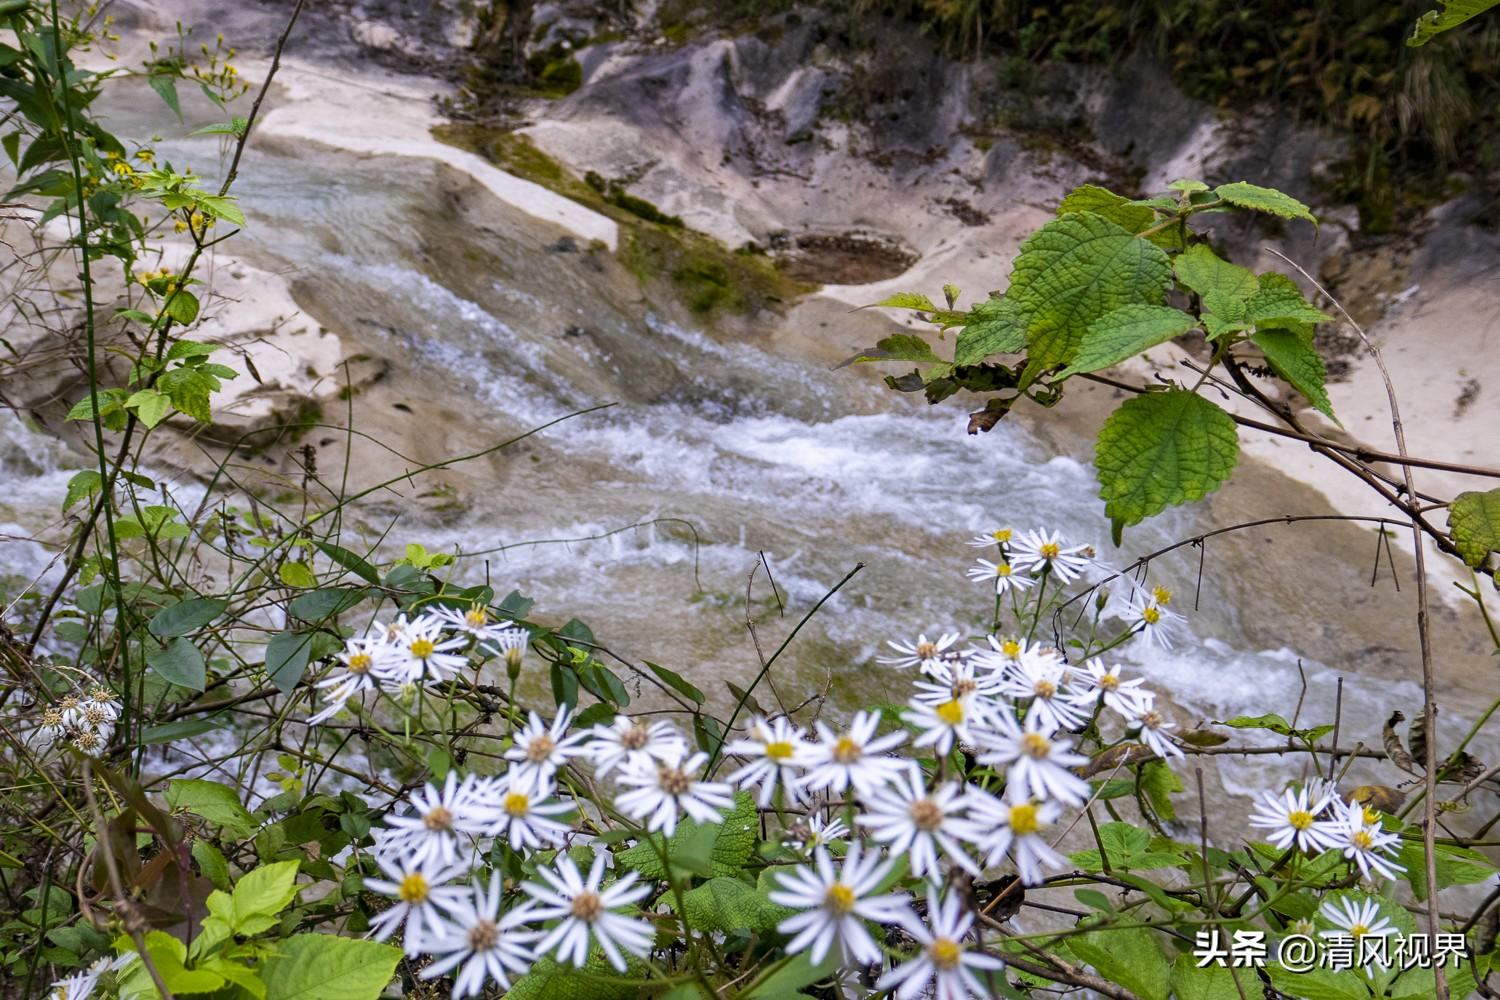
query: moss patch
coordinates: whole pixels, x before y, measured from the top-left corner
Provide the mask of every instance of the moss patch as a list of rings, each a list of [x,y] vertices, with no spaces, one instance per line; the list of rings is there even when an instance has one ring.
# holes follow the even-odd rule
[[[432,130],[438,140],[475,152],[509,172],[539,184],[613,219],[622,230],[618,258],[649,292],[658,288],[669,290],[695,314],[708,319],[720,313],[747,316],[808,293],[815,287],[781,273],[767,256],[752,249],[732,250],[713,238],[685,227],[679,218],[668,215],[649,202],[629,195],[622,186],[592,174],[582,180],[536,147],[524,136],[498,128],[468,124],[447,124]]]

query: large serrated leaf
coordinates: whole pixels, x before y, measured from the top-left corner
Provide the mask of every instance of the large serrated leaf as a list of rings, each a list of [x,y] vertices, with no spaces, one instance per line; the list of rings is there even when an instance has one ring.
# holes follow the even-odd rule
[[[1229,477],[1238,459],[1237,433],[1232,418],[1216,404],[1189,391],[1178,389],[1146,394],[1127,400],[1105,421],[1096,444],[1095,463],[1107,515],[1120,526],[1137,523],[1171,506],[1197,500],[1219,487]]]
[[[1244,319],[1246,302],[1260,289],[1256,277],[1251,271],[1222,259],[1207,246],[1200,244],[1191,247],[1175,259],[1174,268],[1179,283],[1200,295],[1206,309],[1225,320],[1236,321]]]
[[[1269,329],[1254,334],[1251,339],[1262,351],[1266,359],[1279,376],[1306,398],[1317,410],[1337,422],[1326,389],[1326,369],[1318,351],[1293,331],[1281,329]]]
[[[1014,265],[1006,298],[1016,302],[1026,320],[1029,366],[1034,370],[1072,362],[1090,324],[1106,313],[1127,305],[1139,303],[1161,304],[1171,282],[1171,264],[1164,251],[1100,215],[1080,212],[1046,224],[1023,243]]]
[[[1090,325],[1075,360],[1057,378],[1097,371],[1109,367],[1152,347],[1176,337],[1197,325],[1197,320],[1185,312],[1168,306],[1136,304],[1123,307],[1106,314]]]
[[[607,964],[601,952],[595,949],[582,969],[559,964],[550,958],[541,958],[526,975],[518,979],[505,995],[506,1000],[633,1000],[640,995],[640,988],[628,982],[628,977],[639,977],[645,972],[645,967],[631,956],[627,957],[627,971],[623,975]]]
[[[1155,220],[1155,213],[1151,208],[1132,203],[1129,199],[1096,185],[1084,184],[1070,193],[1059,206],[1057,214],[1061,216],[1071,213],[1088,212],[1102,216],[1132,233],[1137,233],[1149,227]]]
[[[1218,186],[1213,193],[1223,200],[1234,206],[1286,218],[1299,218],[1317,224],[1316,220],[1307,205],[1280,191],[1244,182],[1235,182]]]
[[[269,1000],[377,1000],[394,978],[396,966],[401,957],[401,949],[378,942],[323,934],[303,933],[280,941],[265,962],[262,975]]]
[[[1307,301],[1295,283],[1285,275],[1270,272],[1259,276],[1257,290],[1246,302],[1242,319],[1263,328],[1283,324],[1315,324],[1333,319]]]
[[[721,876],[713,878],[683,895],[683,906],[688,925],[696,930],[727,931],[739,929],[753,931],[768,931],[794,912],[772,902],[753,888],[735,878]]]
[[[1026,328],[1019,309],[1013,301],[1004,297],[993,297],[974,307],[968,315],[968,321],[957,337],[953,362],[955,366],[978,364],[994,354],[1021,352],[1026,341]]]
[[[1118,927],[1092,931],[1069,940],[1069,946],[1076,956],[1091,965],[1109,981],[1125,987],[1140,997],[1152,1000],[1166,1000],[1170,993],[1170,969],[1151,931],[1141,927]]]
[[[1500,550],[1500,488],[1484,492],[1470,491],[1458,494],[1450,504],[1448,518],[1449,529],[1461,556],[1470,567],[1481,566],[1491,551]]]

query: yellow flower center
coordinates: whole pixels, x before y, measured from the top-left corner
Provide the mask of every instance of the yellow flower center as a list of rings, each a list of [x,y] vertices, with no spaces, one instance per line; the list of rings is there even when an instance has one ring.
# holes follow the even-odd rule
[[[46,727],[61,727],[63,724],[63,715],[60,709],[54,708],[49,708],[43,712],[42,721],[42,725]]]
[[[619,739],[621,746],[627,750],[638,750],[644,747],[649,741],[649,734],[646,728],[638,724],[632,724],[620,734]]]
[[[931,961],[939,970],[951,970],[959,967],[962,951],[961,946],[950,938],[940,937],[934,940],[927,950]]]
[[[488,617],[486,608],[476,606],[468,610],[464,616],[466,624],[474,628],[482,627],[487,624]]]
[[[1013,639],[1006,639],[1001,644],[1001,653],[1008,658],[1015,659],[1020,655],[1021,649],[1019,642]]]
[[[435,645],[431,640],[424,638],[420,638],[411,642],[409,646],[409,650],[412,655],[419,659],[425,659],[431,656],[435,650]]]
[[[1310,812],[1303,810],[1297,810],[1289,813],[1287,819],[1290,826],[1295,830],[1302,831],[1310,827],[1314,821],[1314,817]]]
[[[1009,816],[1009,824],[1015,836],[1024,836],[1034,834],[1040,829],[1037,807],[1031,804],[1019,804],[1011,806]]]
[[[1002,578],[1009,577],[1013,572],[1012,567],[1007,563],[997,563],[994,568],[995,576]]]
[[[1044,736],[1034,731],[1023,735],[1020,745],[1023,753],[1034,758],[1046,758],[1051,752],[1051,742]]]
[[[1367,925],[1360,923],[1355,923],[1350,929],[1350,933],[1354,938],[1359,938],[1367,934],[1370,931]]]
[[[413,872],[404,877],[398,889],[398,896],[401,901],[410,904],[421,904],[425,902],[429,893],[429,885],[425,877],[420,872]]]
[[[347,661],[347,668],[351,673],[358,674],[363,674],[368,672],[372,664],[372,659],[370,655],[366,653],[360,652],[350,656]]]
[[[585,890],[574,898],[570,907],[570,912],[573,917],[587,922],[591,922],[598,918],[605,910],[602,899],[597,893]]]
[[[1045,699],[1052,699],[1057,693],[1057,688],[1055,684],[1049,680],[1045,679],[1041,679],[1036,682],[1034,686],[1034,694],[1039,697]]]
[[[1058,544],[1054,543],[1046,543],[1041,546],[1039,550],[1040,555],[1045,559],[1050,561],[1057,558],[1060,553],[1060,548]]]
[[[668,767],[660,767],[658,773],[658,783],[661,790],[669,795],[680,796],[688,792],[692,786],[692,778],[681,769]]]
[[[1162,586],[1155,586],[1151,592],[1154,599],[1158,604],[1163,605],[1169,604],[1173,596],[1172,590]]]
[[[1012,529],[1008,528],[1004,528],[992,532],[991,537],[997,542],[1002,543],[1010,541],[1012,536]]]
[[[851,888],[841,883],[836,883],[828,888],[825,899],[825,908],[834,914],[841,915],[849,914],[853,909],[856,901],[854,892]]]
[[[942,703],[936,707],[935,713],[942,722],[949,726],[956,726],[964,721],[964,709],[962,703],[956,699]]]
[[[1142,613],[1142,618],[1145,623],[1149,625],[1155,625],[1161,620],[1161,611],[1154,605],[1145,608]]]
[[[441,830],[445,831],[452,829],[453,813],[444,806],[438,806],[427,813],[424,817],[424,825],[428,830],[437,831]]]
[[[778,762],[786,760],[792,757],[794,753],[794,748],[790,742],[782,741],[778,741],[765,744],[765,757]]]
[[[527,815],[529,811],[529,796],[523,793],[514,791],[507,794],[503,802],[504,812],[513,817],[521,817]]]
[[[493,948],[499,942],[500,934],[498,926],[490,920],[481,918],[468,932],[468,942],[471,950],[475,952],[482,952]]]
[[[1115,691],[1119,688],[1120,680],[1118,676],[1112,673],[1106,673],[1099,678],[1097,682],[1099,687],[1105,691]]]
[[[840,736],[834,746],[832,756],[836,762],[846,764],[856,762],[861,758],[863,751],[862,746],[848,736]]]
[[[1359,830],[1353,834],[1351,838],[1352,844],[1357,848],[1363,850],[1370,850],[1373,846],[1373,838],[1366,830]]]

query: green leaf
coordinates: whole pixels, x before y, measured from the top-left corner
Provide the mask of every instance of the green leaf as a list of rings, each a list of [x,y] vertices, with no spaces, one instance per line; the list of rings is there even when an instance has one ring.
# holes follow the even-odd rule
[[[907,334],[896,334],[883,338],[876,343],[877,351],[882,352],[885,359],[902,360],[921,362],[937,362],[941,360],[933,352],[927,341],[919,336]]]
[[[730,877],[716,877],[683,894],[684,914],[689,926],[697,930],[718,931],[747,930],[756,932],[770,930],[793,912],[773,903],[739,879]]]
[[[185,289],[178,288],[170,295],[165,305],[165,310],[168,316],[184,326],[190,325],[197,317],[199,310],[199,302],[193,294]]]
[[[802,989],[832,975],[838,967],[839,959],[838,949],[831,949],[821,962],[814,964],[806,950],[790,956],[784,963],[748,992],[746,1000],[787,1000],[804,996]]]
[[[92,495],[102,488],[102,479],[97,471],[85,469],[79,472],[70,478],[63,506],[64,511],[68,509],[80,500]]]
[[[1110,367],[1141,352],[1178,336],[1197,325],[1196,318],[1180,310],[1163,305],[1133,304],[1111,311],[1090,324],[1075,359],[1057,378],[1061,379],[1074,374],[1089,373]]]
[[[1197,500],[1218,488],[1230,476],[1238,457],[1237,433],[1232,418],[1213,402],[1184,389],[1144,394],[1127,400],[1106,420],[1097,440],[1095,459],[1106,514],[1122,526],[1134,524],[1171,506]]]
[[[1161,304],[1171,281],[1171,265],[1164,251],[1100,215],[1071,214],[1045,225],[1023,243],[1015,262],[1006,298],[1015,302],[1026,319],[1030,366],[1038,369],[1072,362],[1089,326],[1100,317],[1120,307],[1138,303]]]
[[[314,637],[313,633],[284,631],[273,635],[267,644],[265,658],[265,671],[272,684],[283,693],[293,690],[304,674],[311,658]]]
[[[1174,793],[1183,791],[1184,785],[1178,774],[1165,761],[1158,759],[1142,764],[1140,786],[1147,800],[1160,818],[1169,822],[1177,820],[1175,809],[1170,797]]]
[[[1013,301],[1004,297],[992,297],[974,307],[968,314],[966,323],[956,339],[954,361],[955,366],[978,364],[993,355],[1018,353],[1024,349],[1026,340],[1026,328],[1019,309]]]
[[[241,117],[234,117],[228,122],[208,125],[189,133],[190,136],[226,134],[238,136],[243,135],[249,121]]]
[[[1175,190],[1186,194],[1190,194],[1208,191],[1209,189],[1208,185],[1201,181],[1192,179],[1179,179],[1171,182],[1167,185],[1168,189]]]
[[[1171,984],[1175,1000],[1240,1000],[1241,992],[1235,981],[1235,971],[1227,967],[1212,965],[1200,968],[1196,966],[1196,959],[1190,954],[1182,954],[1177,957],[1171,970]],[[1240,970],[1241,984],[1247,996],[1254,996],[1259,981],[1253,970],[1248,968]]]
[[[310,623],[321,624],[334,616],[355,606],[367,596],[367,591],[362,588],[324,588],[300,595],[289,602],[287,606],[289,612],[296,617]]]
[[[228,601],[220,598],[192,598],[164,608],[153,617],[147,627],[150,634],[159,638],[183,636],[196,632],[219,616],[228,605]]]
[[[1476,850],[1449,845],[1437,844],[1435,852],[1435,868],[1439,890],[1456,885],[1466,885],[1482,883],[1494,876],[1497,870],[1486,856]],[[1398,858],[1406,869],[1405,876],[1419,902],[1427,899],[1424,850],[1421,840],[1404,840]]]
[[[172,400],[155,389],[142,389],[132,394],[126,401],[126,407],[134,410],[138,419],[149,428],[155,428],[172,410]]]
[[[309,589],[317,586],[317,579],[313,572],[306,563],[297,561],[287,561],[282,563],[278,569],[278,578],[287,586],[299,589]]]
[[[169,783],[166,799],[172,810],[183,809],[219,825],[240,838],[251,836],[257,825],[254,819],[241,803],[236,792],[227,786],[206,779],[173,779]]]
[[[353,572],[373,585],[379,585],[380,577],[373,565],[353,551],[329,542],[316,542],[317,548],[336,564]]]
[[[181,995],[213,992],[224,985],[225,978],[207,970],[186,968],[187,947],[183,942],[160,930],[150,930],[145,935],[146,950],[163,984],[175,995]],[[128,968],[121,984],[121,997],[155,998],[159,995],[143,962],[135,962]],[[123,947],[117,941],[117,948],[122,951],[135,949],[129,937],[122,937]]]
[[[269,1000],[377,1000],[391,982],[403,953],[398,948],[373,941],[304,932],[277,943],[274,955],[266,960],[262,974]]]
[[[152,88],[181,122],[183,116],[174,80],[171,76],[160,74],[152,74],[147,81]]]
[[[1448,525],[1459,554],[1470,567],[1477,567],[1483,564],[1491,551],[1500,549],[1500,488],[1483,492],[1469,491],[1458,494],[1449,505]]]
[[[241,210],[232,198],[212,195],[199,197],[199,206],[207,213],[240,226],[245,225],[246,221]]]
[[[1317,410],[1336,422],[1325,386],[1326,372],[1322,358],[1316,349],[1292,331],[1281,329],[1268,329],[1256,333],[1250,338],[1261,350],[1268,362],[1280,377],[1305,397]]]
[[[223,720],[216,716],[206,718],[186,719],[147,728],[142,731],[139,741],[142,746],[169,743],[190,738],[223,728],[225,724]]]
[[[1243,181],[1217,186],[1213,193],[1224,201],[1234,206],[1286,218],[1304,219],[1316,225],[1317,221],[1306,205],[1294,198],[1274,189],[1258,186]]]
[[[738,876],[753,851],[759,828],[759,817],[752,798],[746,793],[738,793],[735,798],[735,807],[725,815],[723,823],[706,827],[713,833],[707,856],[707,866],[704,873],[710,876]],[[651,844],[643,842],[619,853],[615,859],[622,868],[640,872],[643,877],[656,880],[666,879],[667,873]],[[690,819],[683,819],[667,842],[668,857],[676,864],[680,856],[693,857],[693,841],[700,836],[698,823]]]
[[[300,891],[295,882],[300,862],[293,860],[261,865],[242,876],[235,885],[231,897],[237,922],[252,916],[275,916],[288,906]]]
[[[1291,725],[1281,715],[1273,713],[1267,713],[1259,716],[1239,716],[1218,724],[1239,729],[1264,729],[1280,735],[1290,735],[1293,731]]]
[[[1131,233],[1137,233],[1149,227],[1155,220],[1155,214],[1150,208],[1132,204],[1131,200],[1097,185],[1085,184],[1076,189],[1064,198],[1058,209],[1057,215],[1086,212],[1097,214],[1119,225]]]
[[[874,304],[873,307],[899,308],[927,312],[938,312],[938,309],[929,297],[918,293],[900,292],[892,295]]]
[[[149,648],[146,657],[147,665],[159,676],[171,683],[197,691],[203,691],[206,685],[206,665],[201,653],[195,645],[185,638],[178,637],[164,648]]]
[[[1195,292],[1202,298],[1205,308],[1227,320],[1236,321],[1244,319],[1245,304],[1258,290],[1260,286],[1255,275],[1247,269],[1223,260],[1206,245],[1199,244],[1191,247],[1175,259],[1174,268],[1179,283]]]
[[[582,969],[556,963],[552,958],[542,958],[504,994],[506,1000],[637,1000],[641,992],[638,986],[616,981],[631,976],[640,976],[644,970],[639,962],[627,955],[627,971],[623,975],[606,963],[601,953],[596,948]]]
[[[1500,0],[1440,0],[1441,9],[1435,9],[1420,15],[1415,23],[1413,32],[1406,43],[1410,46],[1423,46],[1438,34],[1451,29],[1494,7]]]
[[[1077,957],[1091,965],[1105,978],[1132,991],[1143,1000],[1168,1000],[1170,993],[1170,969],[1151,932],[1143,928],[1124,927],[1092,931],[1069,939],[1069,946]]]
[[[1332,317],[1319,310],[1306,300],[1297,284],[1287,276],[1272,271],[1259,276],[1257,289],[1246,302],[1242,319],[1263,328],[1287,324],[1313,324],[1330,321]]]
[[[200,871],[218,890],[229,891],[231,887],[228,864],[221,851],[209,841],[197,838],[191,845],[191,855],[197,863]]]
[[[664,683],[696,704],[701,705],[705,703],[706,698],[702,691],[675,672],[646,660],[645,665]]]
[[[209,344],[185,339],[180,339],[175,341],[167,352],[165,360],[170,361],[183,360],[191,358],[207,357],[218,349],[218,345]]]
[[[1272,984],[1278,991],[1301,1000],[1369,1000],[1370,992],[1356,973],[1345,971],[1336,972],[1326,969],[1314,968],[1306,972],[1293,972],[1276,963],[1270,963],[1265,968]]]

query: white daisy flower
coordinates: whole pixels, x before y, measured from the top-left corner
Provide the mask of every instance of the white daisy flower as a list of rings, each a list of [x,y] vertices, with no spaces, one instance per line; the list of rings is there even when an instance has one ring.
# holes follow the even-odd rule
[[[783,841],[784,845],[800,850],[805,854],[820,848],[826,848],[836,840],[845,839],[849,836],[849,830],[843,820],[836,817],[826,821],[818,815],[812,815],[792,825]]]
[[[110,724],[118,721],[121,709],[120,703],[109,689],[99,684],[95,684],[91,689],[88,700],[85,704],[85,708],[93,708],[103,713]]]
[[[506,759],[515,762],[515,767],[520,770],[532,771],[543,776],[550,776],[571,758],[586,753],[581,743],[588,738],[586,733],[567,734],[573,715],[573,709],[565,704],[561,707],[550,725],[544,722],[534,710],[530,711],[528,724],[516,735],[514,745],[505,752]]]
[[[913,918],[905,895],[872,895],[896,864],[892,859],[881,862],[877,853],[863,855],[858,841],[853,841],[840,871],[836,871],[827,851],[819,849],[814,854],[814,867],[800,865],[790,872],[777,872],[772,876],[779,886],[768,894],[771,902],[804,911],[782,921],[777,928],[780,933],[794,936],[785,949],[789,955],[810,947],[809,959],[817,965],[837,942],[844,964],[868,964],[880,961],[883,953],[863,923],[864,919],[883,924],[905,923]]]
[[[97,987],[101,974],[88,969],[62,978],[52,983],[44,1000],[90,1000]]]
[[[1082,805],[1090,792],[1089,784],[1069,769],[1087,763],[1087,758],[1071,751],[1071,741],[1056,737],[1055,730],[1041,727],[1035,718],[1028,719],[1023,727],[1009,713],[1001,713],[995,719],[993,728],[977,731],[976,741],[983,751],[978,758],[980,764],[1007,766],[1007,786],[1014,786],[1031,797],[1044,800],[1054,798],[1070,805]]]
[[[365,889],[396,899],[395,904],[376,915],[371,921],[371,928],[377,941],[385,941],[404,925],[403,940],[406,956],[414,957],[424,950],[426,940],[443,932],[442,912],[461,901],[464,889],[447,883],[467,874],[468,868],[462,865],[442,865],[431,861],[415,862],[408,858],[392,858],[376,853],[375,860],[388,879],[364,878]]]
[[[970,839],[986,854],[985,865],[990,868],[999,865],[1008,852],[1013,859],[1023,883],[1029,886],[1041,884],[1045,879],[1043,868],[1059,870],[1067,867],[1068,861],[1056,852],[1044,836],[1062,815],[1062,807],[1056,802],[1034,802],[1022,793],[1012,792],[1008,787],[1005,800],[973,788],[968,797]]]
[[[341,666],[313,685],[322,692],[327,703],[324,708],[307,720],[309,725],[317,725],[342,710],[349,698],[357,694],[391,684],[398,684],[405,679],[405,673],[391,646],[378,636],[349,639],[344,649],[337,657]]]
[[[1035,720],[1041,730],[1079,729],[1087,722],[1093,698],[1086,692],[1081,697],[1067,685],[1066,678],[1070,676],[1067,665],[1055,650],[1029,651],[1014,664],[1006,676],[1000,690],[1003,694],[1015,699],[1031,699],[1026,716],[1028,722]]]
[[[879,737],[874,736],[880,717],[880,711],[856,711],[845,733],[836,734],[821,720],[815,723],[821,741],[807,747],[802,762],[809,772],[798,781],[802,788],[840,793],[852,785],[860,792],[867,792],[892,780],[907,766],[905,761],[883,755],[905,740],[906,734],[898,730]]]
[[[494,871],[487,890],[477,880],[473,881],[470,892],[455,900],[441,931],[428,941],[424,949],[436,959],[421,971],[420,979],[433,979],[458,969],[451,996],[456,1000],[483,992],[485,985],[492,980],[503,990],[511,989],[511,973],[525,974],[536,960],[528,944],[540,936],[538,932],[516,929],[533,918],[528,905],[501,914],[502,876]]]
[[[524,657],[529,646],[530,632],[524,627],[516,626],[499,630],[485,642],[483,648],[499,656],[505,663],[508,677],[513,679],[519,676]]]
[[[602,778],[617,767],[647,766],[654,762],[671,763],[680,760],[687,752],[687,743],[670,722],[658,721],[643,724],[623,715],[617,715],[609,725],[597,724],[589,731],[590,741],[584,745],[584,751],[595,767],[595,774]]]
[[[460,781],[456,771],[449,770],[441,791],[431,783],[411,797],[412,812],[405,815],[386,815],[384,822],[387,829],[376,834],[382,852],[406,857],[411,863],[420,864],[430,861],[439,865],[453,865],[462,856],[472,856],[475,841],[485,834],[493,818],[494,804],[476,778],[468,776]]]
[[[1186,619],[1181,615],[1169,609],[1153,595],[1163,594],[1170,598],[1170,592],[1158,586],[1151,592],[1129,602],[1126,613],[1126,620],[1133,629],[1138,629],[1140,636],[1153,648],[1171,650],[1174,640],[1184,628]]]
[[[1346,896],[1336,901],[1331,899],[1325,900],[1320,909],[1320,914],[1335,925],[1335,929],[1320,931],[1322,937],[1335,939],[1352,938],[1357,946],[1361,939],[1369,937],[1387,937],[1397,933],[1396,927],[1382,914],[1378,905],[1373,899],[1366,898],[1358,904]],[[1378,949],[1360,949],[1360,954],[1379,963]]]
[[[759,787],[758,803],[761,808],[771,807],[778,786],[784,790],[787,805],[795,806],[802,802],[803,796],[796,782],[801,770],[800,762],[810,745],[803,737],[803,730],[784,716],[773,723],[756,716],[748,727],[747,737],[727,744],[726,752],[734,756],[751,758],[748,762],[728,777],[728,783],[742,788]]]
[[[73,728],[82,724],[82,718],[81,711],[84,701],[77,693],[71,692],[57,701],[57,707],[61,713],[65,727]]]
[[[889,786],[874,790],[863,798],[865,812],[856,818],[856,824],[867,829],[872,840],[886,845],[890,855],[908,855],[912,874],[936,881],[944,876],[939,860],[940,853],[975,876],[982,874],[958,839],[968,831],[963,819],[966,806],[962,786],[957,782],[947,782],[928,792],[919,769],[913,766]]]
[[[898,656],[879,656],[877,662],[902,668],[917,666],[922,673],[931,674],[948,659],[962,655],[958,650],[949,651],[961,636],[958,632],[941,634],[936,640],[929,640],[925,633],[920,634],[915,642],[888,640],[887,645],[897,652]]]
[[[618,783],[628,789],[615,796],[615,807],[632,819],[645,820],[648,831],[659,831],[669,836],[675,831],[680,815],[685,813],[701,824],[720,823],[723,817],[722,811],[733,807],[733,792],[729,784],[700,780],[697,776],[707,764],[708,754],[699,752],[679,763],[647,764],[622,770],[617,779]]]
[[[1299,850],[1310,853],[1322,851],[1331,845],[1330,834],[1332,823],[1316,819],[1330,802],[1329,798],[1311,799],[1308,789],[1296,790],[1286,789],[1281,796],[1265,791],[1248,820],[1250,826],[1268,831],[1267,840],[1284,851],[1294,845]]]
[[[1009,527],[1002,527],[989,532],[973,536],[966,544],[979,548],[987,548],[1007,545],[1012,539],[1014,530]]]
[[[607,852],[597,852],[587,880],[583,879],[573,859],[565,854],[558,854],[555,871],[545,867],[537,869],[543,882],[524,882],[521,888],[539,904],[531,912],[531,921],[560,920],[536,945],[537,954],[553,954],[558,960],[580,968],[587,963],[591,941],[597,942],[614,968],[622,972],[628,968],[622,950],[638,956],[648,955],[654,940],[654,929],[642,919],[617,912],[650,894],[650,886],[636,885],[637,874],[632,872],[605,889],[600,888]]]
[[[1394,879],[1406,868],[1393,859],[1400,842],[1399,835],[1384,830],[1378,819],[1367,817],[1364,807],[1358,802],[1340,802],[1336,800],[1334,816],[1326,827],[1325,841],[1328,849],[1341,851],[1346,859],[1356,863],[1366,878],[1380,877]]]
[[[445,626],[470,636],[475,640],[496,640],[500,633],[511,626],[511,621],[495,619],[484,604],[476,602],[465,608],[450,605],[434,606],[428,609],[428,616]]]
[[[50,745],[61,742],[70,728],[65,718],[63,709],[55,705],[43,709],[35,731],[42,741]]]
[[[493,784],[491,822],[485,832],[489,836],[504,838],[515,851],[523,852],[563,842],[571,830],[570,825],[552,818],[577,811],[574,803],[555,798],[556,787],[551,778],[532,771],[513,769]]]
[[[464,647],[464,640],[458,637],[444,638],[444,622],[434,615],[424,614],[412,621],[408,622],[398,645],[393,644],[393,654],[399,656],[399,670],[404,679],[418,683],[438,683],[467,666],[467,656],[452,651]]]
[[[938,755],[948,754],[956,742],[973,743],[974,739],[970,726],[985,722],[986,715],[974,709],[974,698],[952,697],[935,705],[914,697],[909,703],[911,707],[903,711],[902,718],[920,731],[912,744],[916,747],[932,746]]]
[[[940,900],[937,890],[929,887],[927,914],[929,927],[913,920],[905,928],[923,948],[917,955],[892,967],[877,983],[877,989],[893,991],[894,1000],[915,1000],[918,996],[929,995],[935,1000],[986,1000],[996,994],[975,972],[995,972],[1004,968],[1004,961],[971,949],[965,942],[975,920],[974,915],[964,911],[958,893],[950,893],[946,900]]]
[[[1063,544],[1060,533],[1031,529],[1014,542],[1012,549],[1012,562],[1018,572],[1034,572],[1049,569],[1051,575],[1064,584],[1072,582],[1091,564],[1093,552],[1091,547],[1086,545],[1067,546]]]
[[[107,747],[108,737],[100,731],[89,728],[81,728],[73,731],[71,745],[80,752],[91,757],[100,757]]]
[[[1121,665],[1109,666],[1095,659],[1082,664],[1089,674],[1087,681],[1096,695],[1103,701],[1104,705],[1127,719],[1135,718],[1152,707],[1155,695],[1143,688],[1144,678],[1123,679]]]
[[[1012,636],[1002,638],[994,635],[987,636],[988,649],[978,648],[972,651],[970,661],[979,667],[987,669],[999,677],[1003,677],[1025,656],[1037,647],[1020,638]]]
[[[1149,708],[1127,721],[1129,728],[1139,728],[1138,737],[1160,757],[1166,761],[1174,757],[1184,758],[1185,754],[1170,737],[1168,731],[1176,728],[1176,724],[1167,720],[1161,712],[1154,708]]]
[[[1013,590],[1020,591],[1034,586],[1036,581],[1011,562],[977,559],[975,565],[966,571],[966,575],[974,582],[992,582],[996,594],[1003,594]]]

